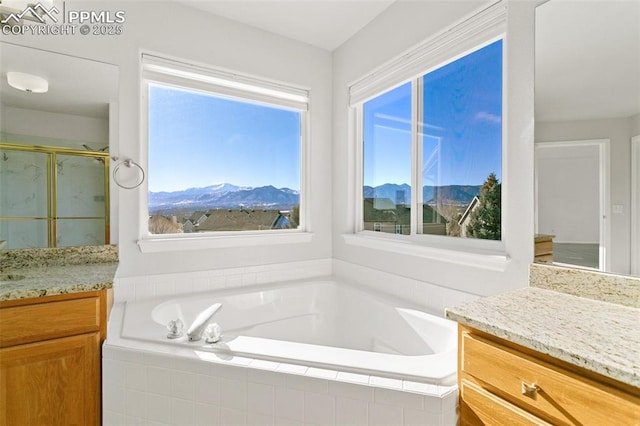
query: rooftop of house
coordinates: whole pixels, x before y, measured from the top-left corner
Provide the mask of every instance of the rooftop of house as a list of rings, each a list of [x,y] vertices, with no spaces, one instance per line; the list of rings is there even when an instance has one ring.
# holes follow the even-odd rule
[[[287,211],[259,209],[223,209],[211,210],[207,212],[208,218],[198,225],[198,232],[216,231],[260,230],[290,228],[297,226],[291,217],[291,213]]]

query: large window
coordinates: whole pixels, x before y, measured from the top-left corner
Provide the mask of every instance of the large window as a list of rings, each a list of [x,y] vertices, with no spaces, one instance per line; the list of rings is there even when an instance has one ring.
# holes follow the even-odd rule
[[[425,234],[495,240],[501,240],[502,104],[503,41],[498,40],[457,59],[444,64],[401,85],[363,102],[362,109],[363,173],[362,230],[373,231],[407,235]]]
[[[301,228],[302,151],[305,132],[306,92],[253,79],[185,66],[155,59],[148,59],[142,63],[145,70],[144,89],[147,102],[148,170],[149,234],[167,234],[233,231],[263,231]]]

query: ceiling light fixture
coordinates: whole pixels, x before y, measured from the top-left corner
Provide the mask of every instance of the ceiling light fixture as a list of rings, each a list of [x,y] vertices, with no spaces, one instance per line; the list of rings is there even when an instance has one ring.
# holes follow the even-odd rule
[[[16,89],[28,92],[29,93],[44,93],[48,91],[48,81],[41,77],[30,74],[19,72],[7,72],[7,81],[10,86]]]

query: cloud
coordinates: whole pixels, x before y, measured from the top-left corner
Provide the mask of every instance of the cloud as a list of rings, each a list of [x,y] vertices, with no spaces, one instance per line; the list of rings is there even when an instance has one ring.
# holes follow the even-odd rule
[[[496,124],[500,124],[502,120],[501,121],[501,116],[481,111],[476,114],[475,117],[476,120],[483,121]]]

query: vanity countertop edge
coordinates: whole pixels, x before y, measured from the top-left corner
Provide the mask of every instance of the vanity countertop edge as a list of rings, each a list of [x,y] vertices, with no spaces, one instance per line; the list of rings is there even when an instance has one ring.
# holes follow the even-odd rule
[[[446,309],[446,317],[459,323],[487,333],[635,387],[640,388],[640,309],[533,287],[528,287],[482,298],[466,304]]]
[[[11,250],[0,252],[0,275],[10,277],[7,281],[0,281],[0,302],[14,300],[109,289],[112,288],[118,265],[117,246],[90,246],[54,249],[25,249]]]
[[[4,283],[0,286],[0,302],[4,301],[64,294],[108,289],[112,288],[118,263],[105,263],[101,264],[76,265],[60,267],[28,268],[19,272],[25,274],[25,278],[19,281]]]

